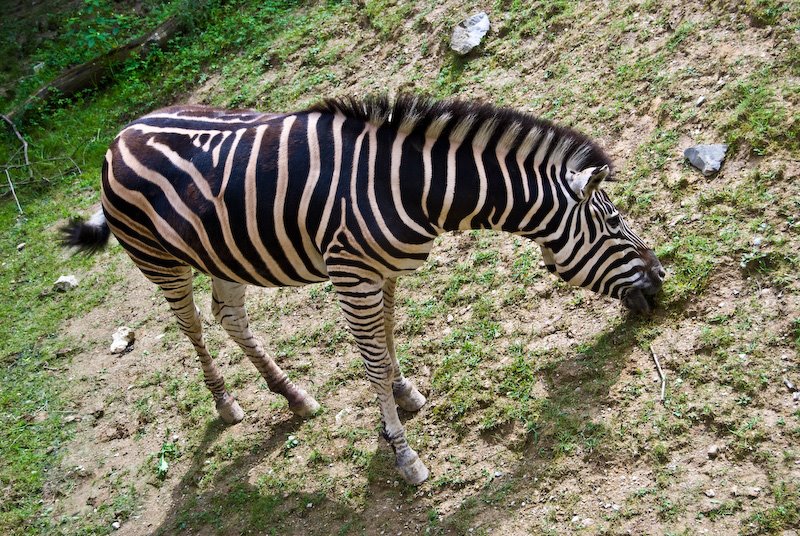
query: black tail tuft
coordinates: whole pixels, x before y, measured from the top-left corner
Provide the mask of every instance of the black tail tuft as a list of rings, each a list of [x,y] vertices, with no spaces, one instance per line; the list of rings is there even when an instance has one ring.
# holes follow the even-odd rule
[[[77,252],[83,253],[89,255],[95,254],[105,247],[110,237],[110,230],[104,219],[101,223],[85,222],[79,219],[72,219],[69,224],[65,225],[60,229],[61,235],[61,245],[65,247],[75,247]]]

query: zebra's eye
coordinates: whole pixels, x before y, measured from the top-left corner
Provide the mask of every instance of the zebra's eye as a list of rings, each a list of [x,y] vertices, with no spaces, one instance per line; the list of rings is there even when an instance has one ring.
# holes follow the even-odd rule
[[[607,219],[607,223],[610,227],[615,228],[620,226],[621,222],[620,216],[619,215],[616,215],[612,216]]]

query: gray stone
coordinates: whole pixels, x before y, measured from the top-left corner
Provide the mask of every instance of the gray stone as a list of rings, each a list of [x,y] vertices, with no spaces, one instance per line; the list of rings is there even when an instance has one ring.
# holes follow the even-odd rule
[[[61,292],[66,292],[73,289],[78,286],[78,281],[74,275],[68,275],[64,276],[60,276],[53,286],[53,290]]]
[[[717,457],[719,453],[719,449],[717,445],[711,445],[708,449],[707,453],[709,458],[711,459],[715,459]]]
[[[687,148],[684,152],[684,157],[695,167],[702,171],[704,175],[708,176],[717,173],[720,169],[724,160],[728,146],[724,144],[713,144],[709,145],[698,145]]]
[[[480,12],[459,23],[454,29],[451,38],[451,49],[460,55],[465,55],[480,44],[481,40],[490,29],[490,24],[488,16],[485,12]]]

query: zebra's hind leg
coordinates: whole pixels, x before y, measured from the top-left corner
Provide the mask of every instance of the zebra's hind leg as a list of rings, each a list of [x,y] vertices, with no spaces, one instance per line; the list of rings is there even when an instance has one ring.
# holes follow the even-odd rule
[[[212,310],[216,318],[231,337],[245,353],[266,381],[271,391],[282,395],[287,399],[290,410],[301,417],[308,417],[318,412],[320,407],[316,400],[304,390],[291,382],[286,374],[264,350],[262,344],[252,333],[249,327],[249,321],[245,306],[245,285],[212,277]]]
[[[384,283],[383,290],[384,312],[384,324],[387,348],[392,361],[393,373],[392,389],[397,405],[405,411],[414,412],[420,409],[427,402],[426,397],[419,392],[412,382],[403,376],[399,363],[396,356],[393,334],[394,326],[394,298],[396,283],[396,278],[388,278]]]
[[[177,319],[181,331],[189,338],[195,349],[200,361],[204,376],[204,382],[211,393],[215,402],[216,409],[221,419],[228,424],[234,424],[240,422],[244,417],[244,413],[238,403],[225,389],[224,378],[214,363],[206,347],[203,336],[200,314],[193,301],[192,280],[192,270],[188,267],[184,266],[176,269],[170,276],[156,276],[148,274],[149,278],[158,284]]]
[[[379,401],[383,425],[383,436],[395,452],[397,469],[409,484],[420,484],[428,478],[429,472],[415,451],[409,446],[404,429],[398,416],[396,403],[393,391],[393,382],[395,371],[393,360],[388,351],[384,317],[383,281],[377,282],[353,275],[332,278],[344,315],[362,356],[368,377]]]

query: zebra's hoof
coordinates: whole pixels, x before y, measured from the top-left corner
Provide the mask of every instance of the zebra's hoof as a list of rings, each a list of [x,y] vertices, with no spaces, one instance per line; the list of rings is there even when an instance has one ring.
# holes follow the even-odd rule
[[[403,410],[409,412],[417,412],[427,401],[426,397],[423,395],[412,385],[408,391],[404,394],[395,394],[395,400],[398,406]]]
[[[416,456],[413,462],[403,466],[397,466],[397,468],[404,480],[409,484],[414,485],[419,485],[429,478],[429,472],[427,468],[417,456]]]
[[[310,417],[318,413],[321,407],[319,403],[312,397],[306,393],[302,393],[305,396],[299,397],[299,402],[289,404],[289,409],[295,414],[301,417],[306,418]]]
[[[229,394],[226,393],[223,397],[216,402],[216,409],[220,417],[226,424],[231,425],[241,422],[244,417],[244,413],[236,400]]]

